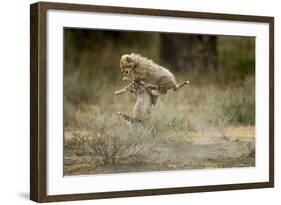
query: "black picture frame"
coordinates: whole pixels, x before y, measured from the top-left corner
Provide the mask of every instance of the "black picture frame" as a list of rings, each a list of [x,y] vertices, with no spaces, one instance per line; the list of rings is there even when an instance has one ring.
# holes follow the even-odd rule
[[[59,3],[39,2],[30,6],[30,74],[31,78],[30,87],[30,119],[31,123],[30,130],[30,199],[37,202],[51,202],[56,201],[79,200],[107,198],[140,196],[200,192],[259,188],[274,187],[274,17],[226,14],[180,11],[133,8],[103,6]],[[238,21],[261,22],[269,24],[269,63],[269,80],[270,84],[269,89],[269,152],[269,181],[265,182],[204,186],[170,188],[138,190],[108,192],[80,194],[82,193],[63,195],[47,195],[46,189],[47,185],[46,179],[47,177],[46,146],[47,128],[46,124],[47,108],[46,76],[47,72],[46,67],[46,41],[47,37],[46,28],[46,13],[48,9],[57,10],[116,13],[146,15],[165,16],[189,18],[210,19]]]

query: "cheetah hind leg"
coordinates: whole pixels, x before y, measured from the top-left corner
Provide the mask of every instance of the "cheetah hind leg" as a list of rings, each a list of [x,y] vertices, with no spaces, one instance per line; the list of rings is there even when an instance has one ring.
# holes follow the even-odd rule
[[[141,85],[148,89],[155,90],[159,89],[159,86],[157,85],[152,84],[141,81],[139,81],[140,85]]]
[[[176,91],[183,87],[184,86],[190,83],[190,81],[185,81],[181,83],[176,85],[177,86],[173,87],[173,90]]]
[[[151,94],[156,97],[160,95],[164,95],[167,94],[167,90],[162,90],[156,89],[158,90],[151,90]]]
[[[166,94],[167,93],[159,90],[159,86],[157,85],[152,84],[143,82],[144,81],[140,81],[139,83],[146,88],[147,92],[151,94],[151,95],[155,97],[155,99],[153,99],[153,103],[151,103],[155,105],[156,103],[157,97],[162,94]]]
[[[152,95],[151,93],[151,101],[152,105],[156,105],[158,97],[159,96]]]
[[[122,118],[131,123],[140,122],[142,121],[136,118],[131,117],[121,112],[117,112],[117,114],[121,116]]]

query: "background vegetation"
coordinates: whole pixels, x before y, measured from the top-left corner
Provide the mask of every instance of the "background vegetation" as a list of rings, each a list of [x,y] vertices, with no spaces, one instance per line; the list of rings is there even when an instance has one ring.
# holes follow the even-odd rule
[[[255,39],[248,37],[215,36],[199,35],[171,34],[144,32],[125,32],[75,29],[64,29],[64,129],[64,173],[67,175],[159,170],[255,166],[255,141],[254,137],[255,111]],[[136,98],[132,95],[114,96],[113,92],[129,83],[122,81],[119,65],[120,55],[132,52],[139,53],[170,69],[175,75],[178,81],[190,80],[191,84],[178,92],[169,92],[167,96],[162,96],[153,110],[153,118],[148,126],[129,126],[117,116],[116,112],[120,111],[131,114]]]

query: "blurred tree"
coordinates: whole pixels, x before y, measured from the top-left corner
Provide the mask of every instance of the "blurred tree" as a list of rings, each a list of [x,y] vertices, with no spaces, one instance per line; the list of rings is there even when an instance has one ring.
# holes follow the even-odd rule
[[[241,79],[251,74],[255,73],[255,37],[221,36],[172,33],[146,32],[118,31],[104,30],[78,29],[68,28],[64,30],[64,56],[65,74],[76,72],[79,70],[80,74],[88,77],[89,79],[101,76],[106,79],[114,79],[119,80],[120,75],[119,62],[121,55],[133,52],[138,53],[149,58],[175,72],[179,71],[183,73],[191,71],[200,74],[210,71],[207,76],[211,76],[210,73],[217,78],[231,80]]]
[[[160,44],[161,46],[160,51],[160,55],[163,62],[164,63],[168,64],[169,68],[178,71],[191,71],[196,70],[200,72],[210,71],[217,70],[218,65],[217,42],[217,36],[199,35],[186,35],[180,34],[162,33],[160,36]]]
[[[226,36],[225,36],[220,36],[218,39],[218,50],[219,66],[223,69],[225,77],[228,79],[243,79],[244,77],[255,73],[255,38],[253,37]]]
[[[75,72],[79,69],[80,73],[89,77],[96,76],[99,72],[103,77],[106,71],[112,78],[116,78],[116,75],[120,73],[119,63],[120,57],[124,54],[133,52],[138,53],[158,61],[159,53],[159,33],[143,32],[118,31],[102,30],[78,29],[67,28],[64,32],[64,48],[65,70],[66,73],[71,73]]]

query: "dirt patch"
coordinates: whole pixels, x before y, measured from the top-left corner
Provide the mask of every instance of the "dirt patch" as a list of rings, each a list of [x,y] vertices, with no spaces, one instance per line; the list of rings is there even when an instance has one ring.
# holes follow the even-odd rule
[[[132,158],[118,161],[120,163],[112,164],[105,164],[94,154],[82,149],[65,148],[64,157],[64,171],[65,175],[81,175],[100,174],[115,173],[134,172],[157,171],[178,170],[201,169],[221,168],[240,167],[250,167],[255,166],[255,128],[252,126],[243,127],[226,127],[225,136],[216,136],[216,131],[211,131],[208,133],[189,133],[188,137],[184,138],[181,140],[170,140],[158,138],[153,144],[149,151],[149,155],[144,158]],[[65,141],[73,139],[72,132],[66,132]]]

